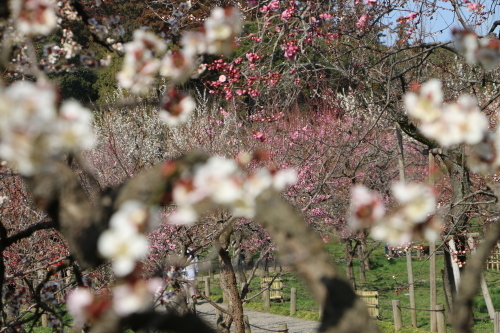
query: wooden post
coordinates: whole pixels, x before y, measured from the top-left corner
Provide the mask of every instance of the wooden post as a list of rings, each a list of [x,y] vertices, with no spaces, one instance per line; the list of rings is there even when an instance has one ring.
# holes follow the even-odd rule
[[[445,319],[444,306],[441,304],[437,304],[436,306],[436,310],[440,311],[438,312],[434,312],[436,313],[437,323],[437,329],[438,333],[446,333],[446,323]]]
[[[433,239],[429,243],[429,254],[430,258],[429,262],[430,266],[430,323],[430,332],[437,332],[437,321],[436,312],[432,311],[436,309],[437,296],[436,275],[436,243]],[[429,160],[428,166],[429,180],[429,185],[434,187],[435,181],[434,175],[435,163],[434,152],[430,148],[429,150],[428,156]]]
[[[433,240],[429,242],[429,252],[430,258],[429,262],[430,266],[430,310],[435,310],[436,308],[437,297],[436,274],[436,242]],[[434,154],[431,148],[428,155],[429,159],[428,172],[429,170],[429,185],[434,187],[435,181],[434,177],[435,161]],[[432,311],[430,313],[430,332],[437,332],[437,321],[436,312]]]
[[[430,310],[435,310],[436,308],[437,297],[436,276],[436,244],[434,240],[429,243],[430,267]],[[437,332],[437,323],[436,312],[432,311],[430,313],[430,332]]]
[[[398,156],[399,170],[400,182],[404,184],[405,182],[404,152],[403,146],[403,142],[401,130],[399,123],[396,123],[396,132],[398,143]],[[407,259],[407,267],[408,279],[410,298],[410,307],[414,309],[416,308],[415,302],[414,283],[412,266],[411,249],[408,250],[406,255]],[[412,327],[417,327],[417,323],[416,310],[411,310]]]
[[[48,327],[47,316],[47,314],[44,313],[44,315],[43,313],[41,317],[42,321],[42,327]]]
[[[495,312],[494,319],[494,333],[500,333],[500,312]]]
[[[458,292],[460,281],[460,273],[458,263],[452,260],[451,265],[452,263],[452,267],[454,278],[456,289],[457,294]],[[457,252],[455,242],[452,238],[448,243],[451,250],[451,251],[456,252]]]
[[[249,323],[249,319],[247,315],[245,315],[243,316],[244,324],[245,328],[244,333],[251,333],[251,327]]]
[[[405,183],[405,179],[404,158],[404,154],[402,137],[401,130],[399,123],[396,123],[396,134],[398,142],[398,157],[399,171],[400,181],[401,183]]]
[[[278,330],[283,332],[288,333],[288,328],[286,323],[282,324],[279,324],[279,326]]]
[[[291,287],[290,306],[290,316],[293,316],[296,312],[297,293],[297,289],[293,287],[292,289]]]
[[[480,282],[482,291],[485,301],[490,317],[490,319],[494,319],[495,317],[495,311],[489,291],[486,282],[484,275],[484,273],[481,273],[480,278]]]
[[[269,309],[270,307],[270,293],[269,289],[265,289],[263,293],[263,305],[264,309]]]
[[[480,275],[480,283],[482,291],[482,292],[489,315],[491,320],[494,320],[495,316],[495,310],[489,292],[484,275],[482,272]],[[468,237],[467,241],[472,254],[475,254],[476,251],[473,237],[472,235]]]
[[[210,277],[204,277],[205,287],[205,296],[210,297]]]
[[[411,311],[410,309],[412,325],[413,327],[417,327],[417,317],[415,308],[416,308],[415,296],[414,285],[413,272],[412,265],[411,248],[409,248],[406,254],[407,262],[408,282],[409,286],[410,300],[410,306],[412,309]]]
[[[401,310],[399,306],[399,300],[392,300],[393,316],[394,320],[394,324],[395,330],[396,332],[403,327],[402,319]]]

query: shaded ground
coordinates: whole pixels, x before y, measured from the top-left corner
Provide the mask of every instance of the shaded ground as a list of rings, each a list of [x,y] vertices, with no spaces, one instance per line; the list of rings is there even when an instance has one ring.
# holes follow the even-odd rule
[[[309,333],[316,332],[320,322],[310,320],[302,319],[279,315],[269,313],[250,309],[244,309],[244,314],[248,315],[252,333],[263,333],[270,332],[266,330],[278,330],[280,324],[287,324],[289,333]],[[198,301],[196,309],[199,316],[215,327],[216,321],[215,310],[211,305],[204,301]],[[218,304],[220,305],[224,307],[224,304]],[[258,327],[264,328],[260,330]]]

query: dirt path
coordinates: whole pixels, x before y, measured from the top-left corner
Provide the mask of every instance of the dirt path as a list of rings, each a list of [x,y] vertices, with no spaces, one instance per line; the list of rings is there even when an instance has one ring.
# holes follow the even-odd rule
[[[270,330],[278,330],[280,324],[288,324],[288,333],[309,333],[316,332],[320,322],[309,320],[296,318],[268,313],[260,311],[248,309],[244,309],[244,314],[248,316],[249,318],[250,325],[253,325],[264,328],[260,329],[254,326],[251,326],[251,333],[269,333],[269,331],[263,330],[265,329]],[[216,321],[215,314],[215,310],[209,303],[202,301],[198,301],[196,308],[199,316],[215,327]],[[224,307],[224,303],[219,305]]]

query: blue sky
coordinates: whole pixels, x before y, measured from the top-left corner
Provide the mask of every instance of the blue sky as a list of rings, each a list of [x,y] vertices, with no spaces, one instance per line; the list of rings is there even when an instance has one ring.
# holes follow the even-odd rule
[[[437,9],[434,15],[430,17],[424,15],[420,18],[424,24],[422,25],[426,32],[432,33],[432,37],[426,39],[427,42],[436,41],[448,41],[452,39],[451,30],[454,27],[462,28],[457,18],[455,13],[452,9],[452,4],[448,1],[437,0],[431,1],[421,0],[427,3],[427,7],[431,4],[435,5]],[[476,33],[481,36],[487,34],[494,21],[500,20],[500,7],[495,0],[471,0],[472,3],[477,3],[486,7],[485,11],[497,11],[492,14],[483,22],[479,25],[475,25],[473,13],[467,11],[465,5],[460,8],[461,15],[466,19]],[[407,15],[411,12],[419,12],[422,5],[422,2],[408,1],[405,6],[408,11],[395,12],[389,20],[395,26],[396,19],[401,16]],[[500,25],[495,31],[497,35],[500,30]],[[462,3],[463,0],[457,0]],[[418,36],[418,32],[414,36]],[[388,35],[388,39],[392,38]]]

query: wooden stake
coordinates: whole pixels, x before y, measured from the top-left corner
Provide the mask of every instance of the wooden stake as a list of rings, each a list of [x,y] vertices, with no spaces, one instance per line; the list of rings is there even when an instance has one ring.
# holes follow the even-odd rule
[[[210,277],[206,277],[204,278],[205,286],[205,296],[210,297]]]
[[[434,312],[436,313],[437,323],[437,329],[438,333],[446,333],[446,323],[445,319],[444,306],[441,304],[437,304],[436,306],[436,310],[441,310],[438,312]]]
[[[405,183],[404,153],[402,135],[400,125],[396,122],[396,132],[398,143],[398,156],[399,168],[400,182]],[[410,298],[410,307],[415,309],[415,302],[414,283],[412,266],[411,249],[407,253],[407,267],[408,279]],[[411,310],[412,327],[417,327],[417,321],[416,310]]]
[[[458,264],[454,261],[452,259],[452,263],[451,261],[453,272],[456,289],[457,294],[458,292],[460,280],[460,273]],[[455,242],[452,238],[448,243],[450,248],[453,252],[457,252],[456,245],[455,247]],[[450,255],[451,257],[451,252]]]
[[[408,249],[406,256],[407,258],[407,265],[408,279],[410,298],[410,306],[412,309],[411,311],[410,309],[412,324],[413,327],[417,327],[417,316],[415,308],[416,308],[415,295],[414,286],[414,282],[412,264],[411,249]]]
[[[265,309],[269,309],[270,307],[270,293],[269,289],[265,289],[263,293],[263,308]]]
[[[399,300],[392,300],[393,315],[394,319],[394,324],[395,330],[396,332],[403,327],[402,319],[401,310],[399,306]]]
[[[277,330],[281,331],[285,331],[283,332],[286,333],[288,332],[288,328],[286,323],[284,324],[279,324],[279,329]]]
[[[480,283],[482,292],[489,315],[491,320],[494,320],[495,316],[495,311],[489,291],[486,282],[483,272],[480,275]],[[472,236],[470,236],[467,240],[470,249],[472,254],[474,255],[476,251],[475,246],[474,240]]]
[[[404,158],[404,154],[402,137],[400,125],[396,122],[396,134],[398,142],[398,158],[399,168],[400,182],[405,183],[405,177]]]
[[[429,262],[430,266],[430,310],[435,310],[436,308],[437,297],[436,274],[436,245],[435,241],[429,241],[429,252],[430,258]],[[435,163],[434,154],[429,149],[429,182],[430,186],[434,186],[435,181],[434,178],[434,173]],[[432,311],[430,313],[430,332],[437,332],[437,323],[436,312]]]
[[[494,319],[494,333],[500,333],[500,312],[495,312]]]
[[[251,333],[251,327],[249,323],[249,319],[247,315],[245,315],[243,316],[244,324],[245,328],[244,333]]]
[[[430,265],[430,310],[435,310],[436,308],[437,297],[436,274],[436,244],[434,240],[429,243]],[[430,332],[437,332],[437,323],[436,312],[432,311],[430,313]]]
[[[296,300],[297,294],[297,289],[293,287],[292,289],[291,287],[290,305],[290,316],[293,316],[296,312],[296,306],[297,298]]]

